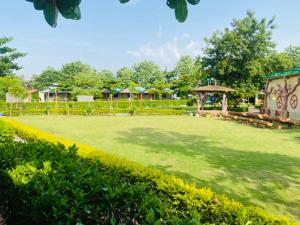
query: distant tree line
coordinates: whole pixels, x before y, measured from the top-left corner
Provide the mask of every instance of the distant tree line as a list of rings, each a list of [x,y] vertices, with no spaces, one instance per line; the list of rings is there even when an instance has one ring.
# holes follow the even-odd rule
[[[228,86],[238,90],[234,95],[234,99],[238,102],[242,99],[250,98],[263,89],[264,83],[262,75],[294,68],[300,66],[300,46],[289,46],[285,50],[280,52],[276,51],[276,46],[272,39],[272,33],[275,28],[274,19],[268,20],[264,18],[260,20],[256,18],[254,12],[248,11],[246,15],[243,19],[234,19],[228,28],[216,32],[209,38],[205,38],[205,45],[202,55],[194,58],[190,56],[182,56],[172,70],[162,70],[158,65],[151,61],[145,61],[135,64],[131,68],[127,67],[120,68],[116,73],[106,70],[96,70],[92,66],[78,62],[74,62],[63,65],[61,69],[47,68],[40,74],[34,75],[31,81],[25,84],[34,88],[42,89],[57,83],[60,89],[72,92],[74,96],[81,94],[93,94],[96,98],[101,96],[101,89],[113,90],[117,88],[123,89],[129,87],[132,91],[135,87],[152,88],[161,93],[166,88],[172,89],[180,98],[187,98],[193,88],[199,85],[206,85],[207,81],[213,78],[217,80],[218,84]],[[0,77],[15,77],[14,72],[19,69],[18,65],[14,63],[14,60],[25,55],[5,46],[11,40],[3,37],[0,41]],[[9,90],[0,86],[1,98],[3,97],[3,92]]]
[[[128,88],[132,90],[139,87],[156,90],[158,95],[166,89],[171,89],[181,97],[186,98],[190,92],[192,87],[198,86],[200,80],[204,78],[204,74],[202,70],[202,62],[198,59],[194,59],[188,55],[180,59],[175,67],[173,71],[161,70],[158,65],[151,61],[145,61],[135,64],[130,68],[126,67],[120,68],[115,74],[108,70],[102,70],[98,71],[89,65],[79,62],[74,62],[63,65],[61,69],[57,70],[53,68],[47,68],[39,75],[34,76],[31,83],[34,88],[42,89],[55,83],[57,83],[60,90],[72,92],[73,96],[88,94],[94,95],[96,98],[101,96],[101,90],[106,89],[112,92],[117,89],[123,89]]]

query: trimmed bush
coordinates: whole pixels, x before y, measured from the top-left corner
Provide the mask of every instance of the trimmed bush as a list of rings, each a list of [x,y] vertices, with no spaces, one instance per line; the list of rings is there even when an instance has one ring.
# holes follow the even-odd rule
[[[177,111],[172,111],[175,107],[180,108],[180,106],[186,106],[188,100],[140,100],[136,101],[122,100],[117,101],[106,101],[84,102],[45,102],[23,103],[16,103],[12,104],[6,103],[0,103],[0,112],[1,112],[8,116],[31,115],[50,115],[48,114],[57,115],[113,115],[121,113],[125,113],[136,114],[132,112],[140,110],[141,114],[145,114],[149,109],[148,114],[160,115],[160,113],[163,115],[174,115],[181,114]],[[152,110],[158,110],[156,111],[149,111]],[[168,112],[163,110],[169,110]]]
[[[164,224],[188,224],[193,218],[179,218],[174,215],[165,196],[157,194],[147,182],[139,181],[133,182],[124,177],[117,171],[103,169],[100,162],[84,159],[76,155],[76,146],[66,148],[62,145],[56,145],[45,142],[29,142],[27,143],[7,143],[0,147],[0,159],[6,163],[1,163],[0,168],[1,185],[0,189],[1,213],[5,218],[8,224],[28,225],[53,224]]]
[[[211,190],[197,187],[172,176],[165,175],[155,169],[144,167],[140,165],[103,152],[89,146],[77,144],[78,150],[75,155],[74,142],[60,138],[27,126],[8,118],[1,118],[2,122],[14,128],[17,135],[27,140],[27,144],[16,144],[12,147],[0,149],[2,180],[6,180],[5,187],[12,191],[3,195],[4,202],[12,203],[14,206],[7,205],[7,215],[15,214],[13,207],[17,207],[19,213],[29,220],[37,219],[30,224],[33,224],[97,224],[95,220],[90,223],[89,219],[106,219],[104,223],[98,220],[98,224],[138,224],[132,220],[137,220],[139,224],[200,224],[199,219],[202,223],[215,224],[235,224],[239,225],[252,224],[292,224],[286,218],[271,216],[260,209],[255,207],[246,207],[239,203],[222,196],[217,197]],[[110,193],[105,195],[107,186]],[[10,195],[13,201],[7,201]],[[2,162],[6,162],[6,166],[2,166]],[[29,208],[36,207],[36,211]],[[124,209],[124,204],[129,207]]]

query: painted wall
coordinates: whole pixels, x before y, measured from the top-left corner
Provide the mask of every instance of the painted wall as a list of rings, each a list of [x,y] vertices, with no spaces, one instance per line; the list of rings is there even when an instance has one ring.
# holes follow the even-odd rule
[[[267,98],[267,108],[271,111],[271,115],[274,116],[283,116],[279,114],[282,113],[283,107],[283,98],[280,93],[280,87],[284,87],[285,85],[285,79],[283,78],[278,78],[280,79],[276,79],[270,80],[268,87],[268,92],[271,92]],[[300,120],[300,86],[298,86],[295,92],[289,95],[287,103],[287,110],[289,118],[297,120]],[[295,76],[294,76],[286,78],[286,79],[288,90],[292,90],[298,83],[299,82],[300,74]]]

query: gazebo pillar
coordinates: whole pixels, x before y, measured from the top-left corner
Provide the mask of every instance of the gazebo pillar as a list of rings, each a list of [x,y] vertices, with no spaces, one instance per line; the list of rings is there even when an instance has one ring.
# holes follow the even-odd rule
[[[227,109],[228,105],[227,101],[227,97],[226,93],[223,94],[222,105],[222,113],[227,114]]]
[[[198,92],[197,99],[197,112],[200,113],[202,103],[201,102],[201,95],[203,94],[199,93]]]

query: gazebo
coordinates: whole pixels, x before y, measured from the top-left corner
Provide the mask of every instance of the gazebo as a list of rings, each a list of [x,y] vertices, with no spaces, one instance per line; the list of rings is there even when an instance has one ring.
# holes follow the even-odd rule
[[[203,111],[203,106],[206,101],[207,101],[208,93],[219,93],[223,94],[222,103],[222,113],[227,114],[227,94],[230,92],[234,92],[235,90],[231,88],[217,85],[208,85],[206,86],[200,86],[193,89],[192,92],[197,94],[197,110],[199,114]]]

